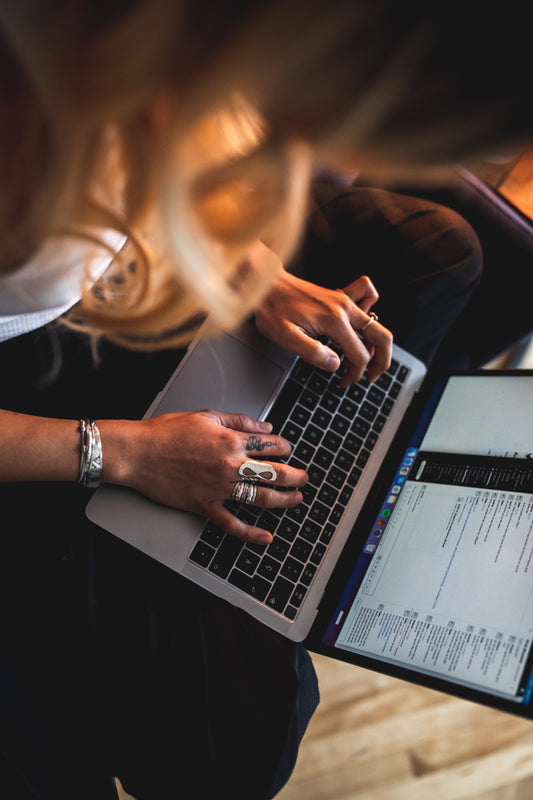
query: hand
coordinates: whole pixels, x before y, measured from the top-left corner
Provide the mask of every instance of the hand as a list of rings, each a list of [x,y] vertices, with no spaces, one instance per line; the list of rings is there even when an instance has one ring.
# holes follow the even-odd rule
[[[377,321],[369,325],[361,335],[357,334],[369,320],[368,312],[378,299],[378,293],[369,278],[365,276],[359,278],[343,290],[329,290],[302,280],[284,271],[256,314],[256,325],[263,334],[316,367],[333,372],[339,368],[340,360],[337,354],[327,346],[318,341],[317,337],[326,335],[342,348],[346,372],[341,381],[342,387],[360,379],[366,368],[369,381],[375,381],[390,365],[392,346],[392,334]]]
[[[286,440],[272,434],[270,423],[256,421],[242,414],[226,414],[206,410],[193,413],[166,414],[138,422],[99,421],[104,454],[104,470],[107,463],[109,472],[104,472],[104,480],[129,486],[157,502],[206,516],[226,532],[246,541],[267,544],[273,540],[269,532],[241,521],[224,506],[224,501],[229,500],[236,483],[242,480],[238,471],[245,460],[257,460],[271,464],[277,474],[275,487],[302,487],[307,481],[307,473],[279,462],[290,455],[291,447]],[[272,486],[257,482],[257,493],[253,504],[262,508],[285,508],[297,505],[303,499],[297,488],[280,492]]]

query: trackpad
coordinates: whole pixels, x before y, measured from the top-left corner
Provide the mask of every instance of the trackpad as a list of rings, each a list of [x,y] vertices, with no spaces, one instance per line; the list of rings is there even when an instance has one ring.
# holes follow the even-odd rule
[[[258,352],[229,334],[223,334],[216,338],[201,342],[184,361],[170,382],[160,401],[151,410],[151,416],[180,411],[191,411],[209,408],[219,411],[244,413],[254,418],[259,418],[283,375],[283,369],[266,356]]]

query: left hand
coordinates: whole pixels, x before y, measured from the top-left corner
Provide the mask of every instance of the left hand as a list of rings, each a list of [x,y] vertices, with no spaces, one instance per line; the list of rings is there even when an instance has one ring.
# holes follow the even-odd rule
[[[345,373],[340,384],[346,386],[361,378],[366,368],[369,381],[375,381],[390,366],[392,347],[392,333],[376,321],[369,325],[361,336],[357,334],[369,320],[368,312],[378,299],[377,291],[369,278],[364,275],[342,290],[330,290],[305,281],[283,271],[278,280],[256,313],[256,324],[261,333],[314,366],[332,372],[340,367],[340,359],[335,352],[316,338],[325,335],[343,348]]]

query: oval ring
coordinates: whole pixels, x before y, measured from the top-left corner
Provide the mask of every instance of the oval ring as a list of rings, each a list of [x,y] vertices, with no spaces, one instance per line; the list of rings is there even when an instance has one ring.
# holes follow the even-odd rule
[[[247,481],[252,482],[259,480],[267,482],[274,482],[277,478],[277,472],[270,463],[252,460],[246,460],[239,466],[239,476]]]

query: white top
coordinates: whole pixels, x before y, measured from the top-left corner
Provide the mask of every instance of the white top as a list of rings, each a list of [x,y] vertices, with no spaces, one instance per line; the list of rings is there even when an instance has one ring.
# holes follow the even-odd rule
[[[78,302],[81,296],[81,286],[88,264],[90,268],[88,275],[90,280],[97,281],[112,261],[112,253],[104,246],[72,236],[64,236],[45,243],[35,256],[16,272],[0,277],[0,342],[32,331],[58,318]],[[112,230],[90,230],[116,253],[121,248],[126,240],[125,234]]]

